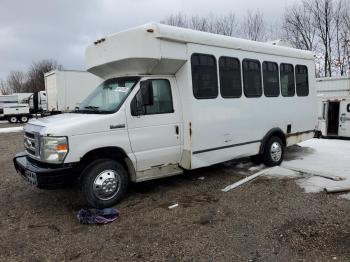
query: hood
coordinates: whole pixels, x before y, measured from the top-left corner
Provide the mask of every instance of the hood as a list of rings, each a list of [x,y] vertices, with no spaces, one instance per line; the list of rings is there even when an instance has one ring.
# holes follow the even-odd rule
[[[116,115],[122,115],[118,112],[119,113],[113,114],[91,114],[69,113],[62,114],[36,119],[32,119],[24,128],[25,131],[34,129],[39,130],[41,135],[64,136],[78,135],[83,134],[102,132],[110,131],[110,119],[117,118]]]

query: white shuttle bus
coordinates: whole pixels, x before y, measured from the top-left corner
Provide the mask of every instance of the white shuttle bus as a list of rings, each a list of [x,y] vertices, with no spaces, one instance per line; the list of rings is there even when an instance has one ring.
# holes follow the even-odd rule
[[[159,24],[149,24],[121,32],[99,40],[87,48],[86,57],[88,71],[105,79],[79,106],[75,112],[30,121],[25,127],[25,152],[17,154],[14,160],[15,169],[30,183],[40,188],[56,187],[77,179],[81,185],[82,193],[88,204],[95,207],[111,206],[120,200],[126,191],[129,182],[137,182],[180,174],[185,170],[200,168],[237,158],[259,155],[266,165],[273,166],[281,163],[285,147],[313,137],[317,119],[313,53],[285,47],[245,40]]]

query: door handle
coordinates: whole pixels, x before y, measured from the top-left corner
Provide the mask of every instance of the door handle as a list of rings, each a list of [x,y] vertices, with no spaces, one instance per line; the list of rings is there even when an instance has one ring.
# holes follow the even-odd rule
[[[110,125],[110,129],[116,129],[121,128],[125,128],[125,124],[118,124],[116,125]]]
[[[177,124],[175,127],[175,131],[176,135],[179,135],[179,126]]]

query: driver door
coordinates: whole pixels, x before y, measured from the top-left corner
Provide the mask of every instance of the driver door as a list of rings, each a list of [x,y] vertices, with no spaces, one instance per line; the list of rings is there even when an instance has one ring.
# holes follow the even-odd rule
[[[128,131],[132,150],[136,158],[136,171],[142,171],[157,168],[165,167],[170,165],[179,163],[181,156],[182,125],[180,121],[181,117],[178,95],[174,78],[151,78],[141,81],[140,86],[135,95],[131,98],[130,103],[126,110]],[[142,97],[149,97],[148,105],[142,105]],[[147,80],[148,88],[142,88],[145,84]]]

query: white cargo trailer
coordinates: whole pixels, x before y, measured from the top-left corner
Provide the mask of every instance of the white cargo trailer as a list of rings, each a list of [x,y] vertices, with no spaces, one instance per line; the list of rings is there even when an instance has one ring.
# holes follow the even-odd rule
[[[115,34],[97,41],[86,50],[87,70],[106,80],[85,99],[74,112],[31,121],[25,128],[25,152],[17,155],[14,160],[15,167],[26,180],[40,188],[53,187],[80,177],[83,196],[90,205],[100,207],[110,206],[120,200],[126,191],[129,181],[137,182],[179,174],[186,170],[199,168],[236,158],[258,155],[264,163],[271,166],[280,164],[283,159],[284,148],[313,137],[317,121],[314,56],[312,52],[158,24],[149,24]]]
[[[54,70],[45,74],[45,86],[47,106],[47,111],[53,113],[57,113],[70,111],[75,109],[84,98],[95,88],[104,80],[90,73],[85,71],[71,70]]]
[[[328,137],[350,137],[350,77],[334,77],[320,78],[316,80],[316,86],[318,101],[318,135]]]

